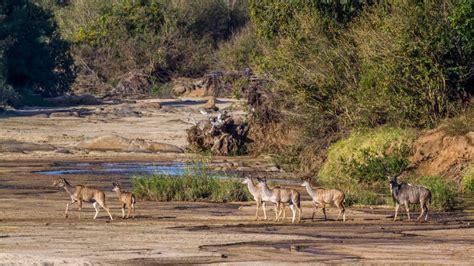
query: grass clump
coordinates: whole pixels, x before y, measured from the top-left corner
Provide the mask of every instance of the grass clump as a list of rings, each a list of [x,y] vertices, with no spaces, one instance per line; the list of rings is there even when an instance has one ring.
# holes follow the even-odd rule
[[[432,208],[444,210],[452,210],[455,206],[456,202],[455,198],[456,198],[457,185],[452,181],[449,181],[437,176],[425,176],[420,179],[420,184],[427,187],[431,191],[432,195],[432,200],[431,204]]]
[[[474,193],[474,166],[470,166],[472,167],[468,167],[463,173],[463,175],[461,181],[461,187],[463,192],[466,193]]]
[[[245,190],[243,185],[237,179],[221,179],[200,173],[187,173],[182,176],[174,176],[159,174],[147,176],[134,177],[132,182],[133,186],[133,192],[140,198],[148,200],[163,201],[207,201],[218,202],[241,201],[248,201],[252,196]]]
[[[350,203],[354,203],[368,205],[376,205],[386,203],[386,196],[389,188],[386,181],[389,176],[395,175],[408,166],[408,158],[411,146],[416,135],[414,130],[386,127],[382,127],[371,131],[357,132],[351,134],[348,138],[338,141],[329,148],[327,161],[319,173],[321,183],[326,186],[340,189],[345,192],[348,196]]]

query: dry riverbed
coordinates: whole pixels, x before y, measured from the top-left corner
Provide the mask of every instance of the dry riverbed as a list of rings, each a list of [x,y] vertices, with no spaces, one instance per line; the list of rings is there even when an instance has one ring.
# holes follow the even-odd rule
[[[94,212],[90,204],[84,204],[82,219],[77,218],[76,206],[72,207],[69,220],[64,218],[64,209],[69,197],[65,191],[51,187],[53,176],[41,175],[37,171],[58,169],[58,162],[154,162],[188,161],[197,157],[191,154],[168,154],[125,152],[100,152],[75,149],[78,142],[106,134],[115,134],[128,138],[140,138],[185,147],[185,129],[189,127],[187,117],[189,113],[198,118],[205,118],[197,110],[205,100],[197,101],[171,101],[158,110],[141,110],[142,115],[110,116],[85,115],[74,116],[50,116],[51,109],[43,109],[0,118],[0,140],[11,140],[55,146],[55,150],[0,153],[0,264],[7,263],[31,264],[36,263],[77,264],[235,263],[275,263],[288,264],[303,263],[400,263],[427,264],[471,264],[474,260],[474,216],[460,211],[449,213],[432,213],[428,223],[391,221],[392,206],[371,207],[347,207],[347,222],[323,221],[321,210],[317,213],[315,222],[310,220],[311,211],[309,201],[303,201],[303,223],[293,225],[288,222],[282,224],[269,221],[253,221],[255,206],[251,203],[161,202],[139,201],[137,205],[137,218],[133,220],[118,219],[121,213],[116,195],[111,191],[113,181],[120,180],[127,189],[131,187],[130,178],[120,174],[101,175],[71,174],[65,176],[73,185],[81,183],[95,186],[104,190],[115,220],[110,222],[103,210],[96,221],[92,220]],[[254,168],[271,166],[262,158],[243,157],[239,158],[214,158],[223,167]],[[217,106],[240,115],[245,115],[234,100],[221,100]],[[329,209],[329,219],[334,219],[338,213],[335,209]],[[268,216],[273,219],[274,213],[268,208]],[[100,106],[84,107],[97,110]]]
[[[67,192],[51,187],[52,177],[31,172],[51,168],[51,162],[43,161],[0,162],[0,261],[30,264],[35,263],[53,263],[57,264],[84,263],[103,264],[116,263],[222,263],[227,262],[310,263],[405,263],[470,264],[474,259],[474,234],[473,217],[461,212],[447,213],[432,213],[429,223],[420,223],[403,221],[391,222],[392,208],[384,207],[370,208],[348,207],[347,222],[323,221],[321,212],[317,213],[315,222],[310,220],[309,202],[303,202],[303,223],[292,225],[288,221],[283,224],[270,221],[253,221],[254,207],[252,203],[155,202],[141,201],[137,203],[137,218],[133,220],[119,220],[120,211],[116,196],[111,190],[111,182],[120,177],[106,176],[67,175],[72,184],[83,183],[92,184],[107,191],[107,201],[116,220],[109,222],[103,210],[96,221],[91,220],[94,212],[91,205],[85,204],[81,221],[77,217],[76,209],[72,208],[69,220],[63,217],[65,205],[68,200]],[[330,219],[336,217],[337,211],[332,208],[329,212]],[[126,179],[122,180],[126,187],[130,186]],[[274,213],[269,210],[268,215],[273,218]]]

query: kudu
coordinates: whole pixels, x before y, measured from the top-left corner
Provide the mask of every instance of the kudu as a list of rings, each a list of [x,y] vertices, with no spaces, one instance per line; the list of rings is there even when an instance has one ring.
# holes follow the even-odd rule
[[[106,210],[111,220],[113,220],[113,218],[108,207],[106,206],[105,197],[105,193],[101,190],[81,185],[72,186],[65,178],[60,177],[54,181],[52,186],[64,188],[71,198],[71,202],[66,204],[65,217],[68,218],[69,207],[77,202],[78,204],[79,220],[81,217],[82,202],[88,202],[92,204],[96,212],[93,219],[96,219],[99,212],[99,208],[97,204]]]
[[[258,220],[258,211],[260,206],[263,206],[264,220],[267,220],[266,209],[266,201],[270,201],[268,199],[262,192],[259,185],[255,185],[250,177],[245,177],[242,181],[242,183],[247,185],[249,191],[254,198],[254,199],[256,203],[256,209],[255,220]]]
[[[124,219],[125,217],[125,207],[127,207],[128,212],[126,218],[128,219],[131,213],[134,220],[135,216],[135,205],[136,201],[135,197],[132,192],[122,191],[121,186],[119,183],[114,182],[112,191],[116,192],[118,196],[119,201],[122,207],[122,219]]]
[[[281,188],[276,188],[270,189],[267,184],[265,179],[261,180],[261,179],[257,181],[263,196],[267,198],[270,202],[274,203],[275,211],[276,216],[275,221],[279,221],[279,217],[283,211],[283,215],[282,222],[285,217],[285,206],[284,204],[288,203],[292,212],[292,223],[294,223],[296,215],[296,210],[298,210],[298,222],[302,221],[301,220],[301,210],[300,193],[293,189]]]
[[[398,215],[398,211],[401,204],[405,205],[407,213],[408,219],[410,221],[409,204],[415,204],[420,203],[422,210],[420,214],[417,219],[418,222],[423,216],[425,214],[424,220],[427,221],[428,219],[428,209],[427,202],[431,203],[432,196],[430,190],[423,186],[418,186],[405,183],[397,183],[397,175],[389,179],[390,189],[391,194],[394,201],[396,205],[395,210],[394,221],[396,221]]]
[[[305,187],[309,195],[311,196],[313,205],[312,220],[314,220],[314,216],[318,205],[321,206],[324,215],[324,219],[327,220],[326,209],[325,210],[326,204],[334,204],[339,210],[339,214],[336,220],[340,220],[339,219],[342,213],[343,221],[345,221],[345,206],[344,208],[345,195],[342,191],[335,189],[316,188],[312,188],[310,183],[311,179],[307,179],[303,181],[301,186]]]

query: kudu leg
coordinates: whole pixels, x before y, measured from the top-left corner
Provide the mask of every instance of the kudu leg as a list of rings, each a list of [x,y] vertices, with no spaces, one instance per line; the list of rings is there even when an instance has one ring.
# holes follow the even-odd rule
[[[266,209],[266,203],[264,202],[262,202],[262,206],[264,215],[264,220],[266,221],[267,220]]]
[[[128,220],[131,214],[132,209],[131,205],[128,205],[127,207],[128,211],[126,219],[127,218]]]
[[[73,200],[72,202],[66,204],[65,214],[65,218],[68,218],[68,211],[70,206],[77,202],[78,201]]]
[[[311,218],[313,222],[314,220],[314,216],[316,212],[317,208],[317,204],[314,202],[313,202],[312,217],[313,218]]]
[[[325,208],[325,204],[324,206],[323,204],[322,209],[324,216],[325,222],[327,220],[326,209]]]
[[[293,223],[295,222],[296,214],[295,206],[292,204],[291,203],[290,208],[292,212],[292,223]]]
[[[410,216],[410,212],[408,202],[405,202],[405,207],[407,212],[408,220],[409,222],[411,220]]]
[[[254,220],[257,221],[258,221],[258,211],[260,204],[260,203],[257,199],[256,204],[256,212]]]
[[[126,204],[122,204],[122,209],[121,207],[122,213],[122,219],[126,218],[125,217],[125,208]]]
[[[92,204],[96,212],[93,218],[95,220],[96,219],[99,212],[99,207],[96,205],[99,203],[95,202]]]
[[[78,219],[81,219],[81,215],[82,205],[82,200],[79,200],[78,203]]]
[[[398,211],[400,206],[397,202],[395,208],[395,212],[394,219],[392,220],[396,221],[398,215]]]

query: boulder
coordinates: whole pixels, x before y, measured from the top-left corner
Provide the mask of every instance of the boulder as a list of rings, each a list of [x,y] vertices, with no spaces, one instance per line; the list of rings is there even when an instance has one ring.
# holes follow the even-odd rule
[[[212,117],[208,120],[201,121],[187,130],[187,139],[189,144],[189,148],[197,152],[205,151],[209,151],[213,154],[218,155],[236,155],[241,153],[245,150],[245,146],[248,141],[247,136],[248,130],[249,128],[247,123],[235,123],[233,118],[228,116],[225,113],[216,118]]]
[[[77,147],[83,149],[89,150],[108,151],[140,152],[162,152],[181,153],[184,151],[182,149],[174,145],[143,140],[144,139],[129,139],[116,135],[104,135],[88,140],[79,143]]]
[[[212,96],[208,98],[208,101],[201,107],[204,109],[208,111],[217,111],[219,110],[217,106],[216,105],[216,98]]]
[[[3,152],[18,152],[39,151],[51,151],[55,150],[55,147],[51,145],[47,144],[38,144],[26,142],[22,142],[14,140],[0,140],[0,153]]]
[[[73,95],[67,95],[63,96],[60,96],[52,98],[46,98],[45,101],[53,105],[58,106],[65,106],[84,105],[97,105],[103,103],[99,99],[91,95],[83,95],[79,96]]]

